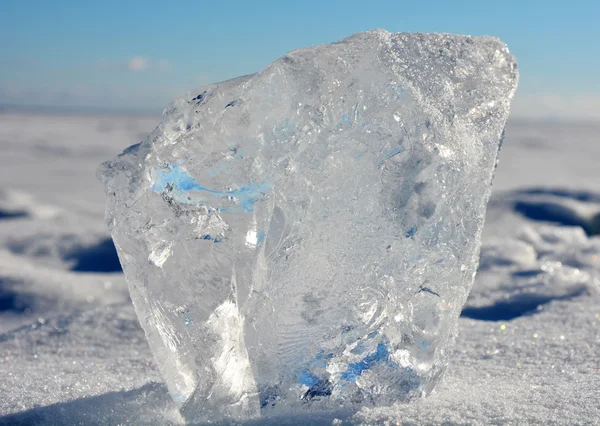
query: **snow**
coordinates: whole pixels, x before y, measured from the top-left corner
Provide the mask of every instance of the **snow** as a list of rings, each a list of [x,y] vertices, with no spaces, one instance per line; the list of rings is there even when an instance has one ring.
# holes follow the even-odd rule
[[[149,133],[158,122],[158,117],[75,116],[3,113],[0,117],[0,396],[0,424],[179,424],[181,419],[169,397],[137,321],[104,221],[104,194],[94,175],[98,164]],[[288,419],[287,423],[361,424],[596,424],[600,418],[600,287],[597,280],[600,260],[597,219],[600,207],[597,169],[600,147],[596,142],[600,124],[527,122],[509,121],[484,230],[484,261],[467,305],[467,315],[459,319],[459,334],[445,379],[429,398],[384,409],[366,409],[354,415],[338,413],[338,422],[330,418]],[[541,304],[532,311],[521,295],[527,282]],[[509,308],[513,319],[485,320],[500,308]]]

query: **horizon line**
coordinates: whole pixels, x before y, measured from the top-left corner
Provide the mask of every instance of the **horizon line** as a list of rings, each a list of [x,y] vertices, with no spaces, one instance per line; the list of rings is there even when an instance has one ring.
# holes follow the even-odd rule
[[[153,117],[161,116],[163,112],[168,106],[161,108],[114,107],[93,106],[85,105],[61,105],[39,104],[10,104],[0,103],[0,115],[5,114],[17,113],[42,115],[43,114],[51,115],[78,116],[116,116],[120,115],[134,117]],[[541,117],[530,117],[511,113],[507,121],[518,122],[549,123],[565,123],[600,124],[600,120],[592,118],[582,118],[553,116]]]

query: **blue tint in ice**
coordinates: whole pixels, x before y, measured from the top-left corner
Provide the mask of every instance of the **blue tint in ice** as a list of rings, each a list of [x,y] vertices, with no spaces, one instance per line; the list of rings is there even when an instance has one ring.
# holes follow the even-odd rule
[[[297,373],[298,377],[298,383],[309,387],[314,385],[318,383],[320,379],[316,375],[311,372],[311,370],[318,369],[325,369],[327,366],[328,360],[332,358],[333,354],[327,354],[323,351],[320,351],[309,363],[307,367],[301,370]]]
[[[195,191],[206,192],[215,195],[233,197],[239,201],[243,210],[249,212],[253,211],[254,205],[269,188],[268,184],[263,182],[257,185],[247,185],[235,190],[227,191],[220,191],[209,189],[199,184],[195,178],[189,175],[189,173],[178,164],[172,164],[164,168],[155,168],[155,181],[152,186],[152,190],[159,193],[164,192],[168,185],[173,187],[172,192],[177,201],[194,204],[196,200],[183,196],[182,192]],[[235,211],[232,209],[227,209],[223,208],[222,211]]]
[[[375,363],[388,360],[389,356],[388,345],[384,343],[379,343],[375,352],[364,357],[361,361],[354,363],[348,364],[348,370],[342,374],[342,378],[348,381],[355,381],[357,377],[361,375],[364,371],[370,369]]]
[[[203,191],[207,189],[198,184],[195,178],[191,177],[186,170],[182,169],[179,165],[173,164],[163,169],[155,169],[157,177],[151,189],[157,192],[163,192],[168,185],[176,185],[179,191],[183,191],[198,190]]]
[[[310,387],[318,383],[319,382],[319,378],[307,370],[302,370],[298,375],[298,383]]]
[[[373,367],[376,363],[388,361],[389,357],[388,343],[379,343],[375,351],[357,362],[348,364],[347,370],[341,374],[341,379],[352,382],[365,371]],[[325,369],[329,360],[333,357],[333,353],[325,355],[321,350],[310,363],[308,367],[298,372],[298,383],[310,387],[318,383],[321,380],[310,370],[316,368]],[[360,343],[359,346],[364,347]]]

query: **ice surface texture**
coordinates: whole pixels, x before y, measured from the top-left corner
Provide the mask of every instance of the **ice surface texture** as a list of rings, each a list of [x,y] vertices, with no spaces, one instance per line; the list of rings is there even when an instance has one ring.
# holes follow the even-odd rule
[[[245,419],[320,411],[352,410],[364,405],[385,405],[429,393],[442,376],[456,331],[457,319],[470,290],[477,265],[482,227],[501,138],[518,78],[515,61],[504,44],[495,38],[432,34],[394,34],[379,30],[357,34],[337,43],[292,51],[257,74],[207,86],[172,104],[164,113],[164,120],[148,138],[102,166],[101,175],[108,196],[107,217],[138,316],[171,393],[187,420]]]

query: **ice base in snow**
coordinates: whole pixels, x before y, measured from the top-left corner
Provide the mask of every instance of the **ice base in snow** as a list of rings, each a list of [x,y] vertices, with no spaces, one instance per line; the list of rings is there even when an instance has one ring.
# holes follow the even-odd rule
[[[352,410],[364,405],[387,405],[429,393],[444,373],[459,314],[469,292],[477,266],[481,232],[502,133],[517,82],[516,61],[496,38],[432,34],[394,34],[379,30],[357,34],[337,43],[293,51],[256,74],[205,87],[174,103],[164,112],[164,120],[144,142],[129,148],[115,160],[104,164],[100,174],[107,193],[107,219],[123,266],[138,316],[171,394],[188,420],[246,419],[321,411]]]

